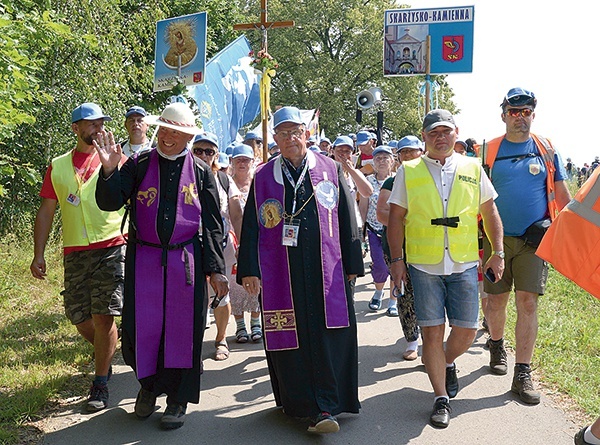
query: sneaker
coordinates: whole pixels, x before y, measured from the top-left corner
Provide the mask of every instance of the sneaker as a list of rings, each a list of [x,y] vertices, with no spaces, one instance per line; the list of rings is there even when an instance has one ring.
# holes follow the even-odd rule
[[[450,417],[451,409],[448,398],[441,398],[435,401],[433,410],[430,416],[430,421],[433,426],[440,428],[445,428],[449,426]]]
[[[584,427],[578,431],[574,437],[574,441],[575,445],[591,445],[584,439],[584,435],[588,427],[586,426]]]
[[[134,410],[135,413],[138,418],[143,419],[147,418],[154,412],[155,408],[156,400],[156,396],[150,391],[140,387],[136,400]]]
[[[86,406],[86,411],[90,413],[97,412],[106,408],[108,403],[109,393],[107,385],[98,385],[92,384],[89,397]]]
[[[511,391],[519,395],[521,401],[527,404],[540,404],[540,393],[534,390],[533,383],[531,377],[531,370],[528,366],[527,368],[516,364],[515,369],[515,374],[512,382]]]
[[[490,337],[486,343],[487,346],[490,352],[490,369],[493,374],[502,375],[506,375],[508,370],[507,361],[507,355],[506,351],[504,347],[504,340],[493,341]]]
[[[447,393],[450,398],[454,398],[457,394],[459,389],[459,385],[457,375],[456,365],[454,363],[452,367],[446,367],[446,382],[445,384]]]
[[[168,404],[161,418],[160,424],[162,428],[167,430],[180,428],[184,423],[185,418],[186,406],[176,403],[171,403],[173,404]]]
[[[326,412],[321,412],[314,420],[309,426],[307,430],[308,432],[319,433],[323,434],[326,433],[334,433],[339,431],[340,429],[339,425],[337,421],[331,414]]]

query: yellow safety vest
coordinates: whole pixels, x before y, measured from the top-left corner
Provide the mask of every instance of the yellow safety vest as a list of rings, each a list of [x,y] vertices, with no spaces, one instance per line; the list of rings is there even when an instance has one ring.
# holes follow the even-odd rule
[[[424,161],[420,158],[404,163],[408,206],[405,222],[406,252],[407,262],[415,264],[438,264],[443,260],[445,246],[444,225],[435,224],[433,221],[449,217],[458,217],[457,227],[446,226],[449,244],[449,253],[452,260],[458,263],[478,261],[478,230],[477,219],[479,211],[480,193],[480,177],[481,167],[478,161],[467,157],[461,158],[457,167],[447,207],[447,213],[444,215],[444,206],[434,181]]]
[[[120,228],[124,213],[124,209],[112,212],[101,211],[98,207],[95,197],[96,184],[98,180],[100,167],[99,165],[90,178],[82,184],[78,183],[72,160],[73,153],[71,151],[52,160],[51,180],[61,208],[63,240],[63,247],[86,246],[111,239],[121,235]],[[77,205],[73,203],[72,197],[76,197]]]

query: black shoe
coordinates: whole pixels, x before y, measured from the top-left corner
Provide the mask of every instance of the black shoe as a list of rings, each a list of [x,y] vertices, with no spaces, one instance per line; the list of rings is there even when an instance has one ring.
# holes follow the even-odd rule
[[[434,403],[434,407],[432,412],[430,416],[430,421],[433,426],[440,428],[444,428],[448,427],[450,419],[451,408],[448,399],[444,398],[440,398]]]
[[[504,347],[504,340],[502,339],[494,342],[490,337],[486,343],[490,352],[490,369],[492,373],[499,375],[506,375],[508,370],[507,361],[507,355],[506,351]]]
[[[309,426],[307,430],[308,432],[321,433],[321,434],[338,432],[340,429],[339,425],[337,421],[331,414],[326,412],[321,412],[317,417]]]
[[[574,437],[574,441],[575,445],[590,445],[584,438],[584,434],[588,427],[586,426],[584,427],[578,431]]]
[[[456,365],[454,363],[452,367],[446,367],[446,382],[445,384],[447,393],[450,398],[455,398],[459,390],[459,385],[457,375]]]
[[[531,377],[531,369],[527,366],[515,365],[515,374],[512,382],[511,391],[519,395],[521,401],[527,404],[540,404],[540,393],[534,390],[533,383]]]
[[[141,388],[138,393],[135,404],[134,411],[137,417],[141,419],[147,418],[154,412],[155,408],[156,400],[156,396],[151,391]]]
[[[100,385],[92,384],[89,397],[86,406],[86,411],[90,413],[97,412],[106,408],[108,403],[109,393],[107,385]]]
[[[185,418],[186,406],[176,403],[168,404],[166,409],[161,418],[161,422],[160,423],[162,428],[167,430],[180,428],[184,423]]]

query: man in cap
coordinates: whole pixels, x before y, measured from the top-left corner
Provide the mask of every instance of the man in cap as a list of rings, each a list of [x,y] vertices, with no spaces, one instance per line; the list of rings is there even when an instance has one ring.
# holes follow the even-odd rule
[[[319,145],[321,152],[329,156],[331,156],[331,154],[332,144],[330,139],[326,137],[324,137],[320,139]]]
[[[274,138],[280,148],[281,155],[257,170],[244,213],[238,267],[237,281],[255,295],[261,292],[266,354],[276,404],[290,417],[311,417],[310,432],[325,433],[339,431],[339,424],[333,416],[343,412],[357,413],[359,409],[358,384],[357,328],[349,281],[364,273],[359,234],[353,210],[353,203],[340,166],[330,159],[307,149],[306,144],[309,134],[297,107],[283,107],[274,114]]]
[[[564,181],[566,174],[562,161],[549,140],[530,132],[538,100],[531,91],[518,87],[509,90],[500,105],[502,109],[501,118],[506,127],[506,134],[488,142],[485,163],[498,195],[497,204],[504,228],[504,247],[492,249],[484,238],[484,258],[499,256],[505,257],[506,273],[494,282],[484,282],[484,290],[488,295],[485,315],[489,331],[490,369],[493,374],[507,375],[507,359],[503,341],[509,295],[514,284],[517,319],[515,331],[516,349],[516,361],[511,389],[526,404],[538,404],[541,396],[533,387],[530,366],[538,330],[537,309],[539,295],[544,294],[548,271],[547,264],[534,254],[537,247],[526,242],[529,227],[535,228],[537,223],[544,220],[553,220],[557,214],[570,200],[570,194]]]
[[[502,249],[502,235],[501,222],[494,204],[496,193],[477,160],[455,153],[454,146],[458,133],[452,114],[448,110],[435,109],[424,117],[422,135],[425,143],[426,155],[402,164],[398,170],[389,200],[390,206],[387,234],[391,253],[391,273],[397,287],[406,281],[407,265],[414,291],[415,309],[423,340],[423,361],[435,395],[434,407],[429,420],[433,426],[444,428],[449,425],[450,415],[449,399],[456,396],[459,388],[455,360],[470,348],[478,327],[479,302],[477,280],[478,256],[478,213],[482,215],[486,231],[495,250]],[[494,254],[483,267],[499,279],[502,275],[504,267],[502,258]],[[452,328],[444,347],[445,317]],[[406,238],[406,252],[402,248]]]
[[[125,127],[128,133],[129,137],[126,141],[121,142],[123,154],[129,157],[133,154],[149,148],[150,141],[147,136],[148,126],[144,119],[147,115],[145,109],[140,106],[132,106],[125,112]]]
[[[255,158],[257,163],[263,163],[263,139],[262,135],[254,131],[250,131],[246,133],[244,138],[243,143],[253,148],[255,154]]]
[[[188,105],[178,102],[167,105],[160,116],[146,116],[145,121],[151,125],[158,125],[156,148],[130,159],[119,169],[121,149],[110,132],[101,131],[94,145],[102,163],[101,179],[97,183],[96,197],[99,207],[106,210],[121,209],[128,201],[132,203],[126,259],[125,290],[122,330],[122,349],[125,362],[133,368],[141,386],[133,409],[138,418],[147,418],[153,413],[157,395],[167,393],[167,407],[161,418],[162,429],[173,429],[182,426],[188,402],[198,403],[202,368],[202,345],[207,312],[206,276],[210,276],[210,283],[218,297],[228,293],[222,249],[223,232],[216,182],[209,166],[194,157],[187,146],[199,131],[195,123],[195,117]]]
[[[269,160],[279,155],[280,153],[279,147],[275,141],[268,143]]]
[[[359,157],[357,161],[357,168],[366,176],[374,172],[373,163],[373,152],[375,148],[377,140],[377,136],[371,132],[362,130],[356,134],[356,145],[359,150]]]
[[[86,406],[87,412],[95,412],[106,408],[109,396],[107,382],[110,375],[110,367],[117,343],[117,329],[113,317],[121,315],[123,292],[125,240],[120,230],[123,211],[104,212],[98,207],[94,195],[101,163],[92,144],[104,127],[104,122],[111,120],[96,103],[84,103],[73,110],[71,117],[71,129],[77,136],[76,147],[65,154],[53,159],[46,173],[40,194],[42,202],[36,217],[34,232],[34,256],[30,269],[35,278],[44,279],[47,271],[44,253],[57,205],[60,204],[62,225],[64,261],[64,287],[63,296],[66,316],[76,327],[79,333],[94,346],[95,377]],[[125,159],[119,156],[114,158],[117,165]]]

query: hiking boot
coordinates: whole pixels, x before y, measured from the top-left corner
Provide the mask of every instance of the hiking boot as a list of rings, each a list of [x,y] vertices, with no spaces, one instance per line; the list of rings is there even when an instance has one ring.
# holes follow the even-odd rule
[[[108,403],[109,393],[107,385],[102,385],[92,384],[89,397],[86,406],[86,411],[90,413],[97,412],[106,408]]]
[[[447,393],[450,398],[454,398],[457,394],[459,389],[459,385],[457,375],[456,365],[454,363],[452,367],[446,367],[446,382],[445,384]]]
[[[321,412],[314,420],[309,426],[307,430],[309,432],[325,434],[326,433],[331,433],[338,432],[340,429],[339,425],[337,421],[330,413],[326,412]]]
[[[171,403],[173,404],[168,404],[161,418],[160,424],[163,429],[176,429],[181,427],[184,423],[185,418],[186,406],[176,403]]]
[[[515,374],[512,382],[511,391],[519,395],[521,401],[527,404],[538,404],[540,401],[540,393],[534,390],[533,383],[531,377],[531,368],[526,365],[515,365]]]
[[[448,398],[441,398],[435,401],[433,410],[430,416],[430,423],[434,426],[440,428],[445,428],[449,426],[450,417],[451,409]]]
[[[585,433],[588,427],[586,426],[584,427],[578,431],[574,437],[574,441],[575,445],[592,445],[588,443],[590,442],[585,441],[584,436]]]
[[[486,344],[490,352],[490,369],[493,374],[502,375],[506,375],[508,370],[507,361],[507,356],[506,351],[504,347],[504,340],[502,339],[494,342],[490,337]]]
[[[150,391],[140,387],[136,400],[134,410],[135,413],[138,418],[143,419],[147,418],[154,412],[155,408],[156,400],[156,396]]]

